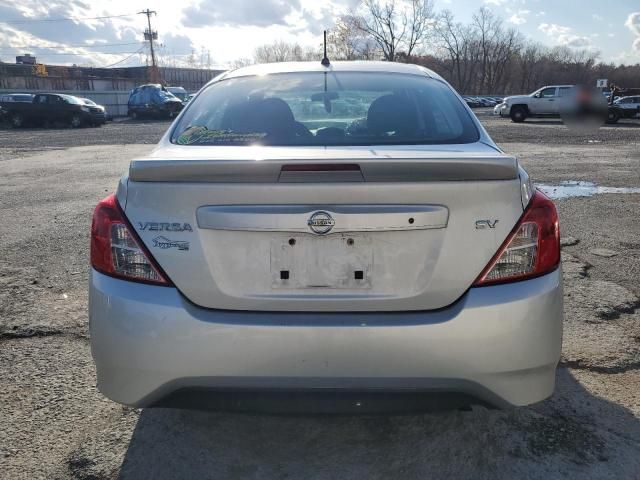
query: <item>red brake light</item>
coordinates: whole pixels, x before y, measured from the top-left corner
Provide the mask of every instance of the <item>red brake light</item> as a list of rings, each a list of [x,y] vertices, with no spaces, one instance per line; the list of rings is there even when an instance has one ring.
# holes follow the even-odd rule
[[[116,199],[113,194],[98,203],[94,211],[91,229],[91,237],[90,254],[92,267],[98,271],[104,274],[128,280],[167,286],[171,285],[170,281],[155,262],[124,215]]]
[[[517,281],[535,277],[548,273],[556,269],[560,262],[560,237],[557,211],[552,201],[541,192],[537,190],[519,221],[500,248],[476,280],[473,286],[482,286]]]
[[[330,171],[361,171],[359,164],[328,164],[295,164],[285,165],[281,167],[281,171],[308,172],[319,171],[323,172]]]

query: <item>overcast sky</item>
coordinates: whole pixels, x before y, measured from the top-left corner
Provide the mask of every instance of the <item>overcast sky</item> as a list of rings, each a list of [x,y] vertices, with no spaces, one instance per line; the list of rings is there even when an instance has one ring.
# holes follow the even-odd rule
[[[186,0],[181,2],[158,0],[112,0],[105,2],[82,0],[0,0],[0,61],[13,62],[16,54],[33,53],[44,63],[107,66],[116,63],[123,66],[140,64],[145,61],[146,48],[142,42],[142,32],[146,26],[146,16],[134,14],[147,7],[158,12],[152,19],[154,28],[159,32],[160,55],[164,59],[184,63],[195,49],[197,63],[208,61],[201,54],[203,48],[210,51],[211,66],[224,66],[238,58],[250,58],[256,46],[278,40],[295,41],[302,45],[320,45],[322,28],[331,28],[335,16],[357,6],[358,0]],[[640,0],[435,0],[436,10],[450,9],[459,21],[468,22],[474,10],[486,6],[527,36],[549,46],[566,45],[572,48],[588,48],[600,51],[602,61],[631,64],[640,63]],[[122,15],[116,18],[88,19],[94,17]],[[69,16],[79,20],[55,21]]]

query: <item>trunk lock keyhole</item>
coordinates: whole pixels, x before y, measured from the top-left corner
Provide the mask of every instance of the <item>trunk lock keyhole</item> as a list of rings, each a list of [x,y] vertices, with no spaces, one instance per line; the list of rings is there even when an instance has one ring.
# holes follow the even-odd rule
[[[350,239],[347,239],[347,245],[349,246],[353,246],[354,244],[354,240],[352,238],[348,238]]]

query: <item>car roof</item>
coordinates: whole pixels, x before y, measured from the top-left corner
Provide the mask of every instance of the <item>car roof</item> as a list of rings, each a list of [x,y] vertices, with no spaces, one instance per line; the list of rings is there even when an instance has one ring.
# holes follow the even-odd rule
[[[282,73],[307,72],[373,72],[424,75],[434,78],[441,79],[439,75],[428,69],[418,65],[401,63],[377,61],[336,61],[325,67],[318,61],[308,62],[284,62],[253,65],[226,72],[221,77],[225,79],[247,76],[253,76]]]

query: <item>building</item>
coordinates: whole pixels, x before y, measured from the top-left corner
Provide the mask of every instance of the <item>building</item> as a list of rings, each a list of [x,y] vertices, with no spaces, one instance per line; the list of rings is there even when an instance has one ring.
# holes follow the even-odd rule
[[[36,57],[32,56],[29,54],[25,54],[20,56],[16,56],[16,64],[20,64],[35,65],[36,61]]]
[[[149,82],[151,72],[149,67],[98,68],[36,64],[18,64],[0,63],[0,94],[26,92],[30,93],[47,92],[63,93],[88,98],[105,107],[111,116],[127,116],[127,104],[130,91],[135,87]],[[196,92],[210,80],[224,71],[191,68],[158,67],[158,75],[164,85],[184,87],[188,92]]]
[[[35,58],[28,55],[19,57],[28,60],[20,64],[0,63],[0,89],[5,90],[28,91],[70,91],[75,90],[100,92],[105,91],[128,91],[141,84],[149,82],[150,74],[150,67],[100,68],[35,64],[28,64],[31,58],[35,63]],[[212,78],[223,72],[223,70],[214,70],[187,68],[159,67],[158,71],[161,82],[168,86],[181,86],[191,93],[198,90]]]

